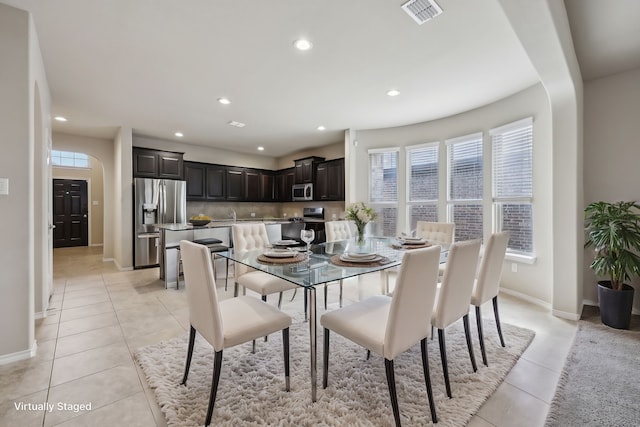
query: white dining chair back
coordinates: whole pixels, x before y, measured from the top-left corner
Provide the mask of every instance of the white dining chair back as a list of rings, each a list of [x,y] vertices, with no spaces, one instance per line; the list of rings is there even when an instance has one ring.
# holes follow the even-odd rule
[[[266,248],[270,244],[267,233],[265,223],[250,223],[246,224],[232,224],[232,236],[234,252],[250,251],[253,250]],[[238,263],[235,264],[235,276],[236,280],[240,276],[254,269]]]
[[[246,296],[219,301],[216,288],[209,247],[184,240],[179,243],[182,256],[189,314],[190,328],[187,356],[182,384],[186,386],[197,332],[210,343],[214,351],[213,377],[205,422],[206,426],[210,425],[216,398],[222,365],[223,350],[282,330],[285,374],[285,390],[290,391],[289,342],[289,328],[292,322],[291,318],[274,307],[264,303],[258,299]]]
[[[219,307],[218,297],[215,285],[214,276],[210,254],[207,247],[189,242],[181,242],[180,247],[185,278],[185,283],[189,283],[186,293],[189,310],[189,322],[213,347],[215,351],[223,348],[223,323]]]
[[[446,245],[450,245],[454,243],[455,231],[455,223],[435,222],[417,221],[416,232],[416,236],[423,238],[434,244]]]
[[[449,379],[446,352],[445,328],[462,317],[466,340],[473,371],[478,371],[471,341],[468,321],[469,303],[474,283],[481,243],[480,240],[455,242],[449,249],[447,264],[436,301],[431,323],[438,331],[439,345],[447,396],[452,397]]]
[[[485,346],[481,312],[481,306],[489,300],[493,300],[494,315],[501,346],[505,347],[504,338],[502,332],[498,308],[498,295],[502,271],[510,234],[509,232],[499,232],[491,235],[486,245],[470,301],[475,308],[476,321],[483,363],[488,366]]]
[[[353,238],[355,225],[352,221],[326,221],[325,224],[325,229],[326,241],[330,242],[342,240],[347,240]]]
[[[423,371],[433,423],[437,422],[436,410],[430,380],[426,339],[430,332],[430,314],[434,306],[437,284],[438,267],[441,249],[438,245],[427,248],[408,251],[404,254],[393,296],[377,295],[337,310],[327,312],[321,316],[320,322],[324,329],[324,370],[323,387],[326,388],[328,382],[329,342],[330,330],[360,345],[384,358],[389,392],[396,426],[400,426],[401,422],[396,390],[395,386],[394,359],[417,343],[421,344]]]

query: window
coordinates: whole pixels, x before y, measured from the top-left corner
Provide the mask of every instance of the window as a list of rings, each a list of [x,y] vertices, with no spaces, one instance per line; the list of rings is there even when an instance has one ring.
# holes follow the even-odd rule
[[[483,201],[482,132],[453,139],[446,141],[447,149],[447,182],[448,186],[447,197],[447,221],[456,223],[455,237],[456,241],[476,239],[483,239]]]
[[[67,167],[80,168],[89,168],[89,159],[88,155],[81,153],[63,151],[55,150],[51,150],[51,162],[53,166]]]
[[[387,236],[396,236],[397,224],[398,182],[397,178],[398,162],[398,149],[382,149],[380,150],[369,150],[369,165],[370,187],[369,202],[371,206],[378,214],[378,219],[369,227],[374,227],[373,234]]]
[[[532,118],[528,118],[493,129],[490,132],[493,147],[492,151],[493,189],[494,230],[499,231],[509,231],[511,235],[508,247],[510,253],[525,255],[533,255],[533,225],[532,216],[533,188],[532,152],[533,134]]]
[[[417,221],[423,221],[438,222],[439,172],[438,162],[439,150],[438,142],[414,146],[407,147],[407,208],[410,230],[416,229],[417,225]]]

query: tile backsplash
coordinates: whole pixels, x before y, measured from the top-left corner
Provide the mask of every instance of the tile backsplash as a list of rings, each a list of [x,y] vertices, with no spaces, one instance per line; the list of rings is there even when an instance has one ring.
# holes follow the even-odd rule
[[[235,209],[237,219],[248,219],[254,217],[258,219],[281,218],[300,217],[304,207],[325,207],[325,219],[329,220],[334,219],[339,219],[344,217],[345,213],[345,203],[341,201],[337,202],[301,202],[271,203],[229,202],[201,202],[187,201],[187,217],[202,214],[207,215],[216,220],[230,219]]]

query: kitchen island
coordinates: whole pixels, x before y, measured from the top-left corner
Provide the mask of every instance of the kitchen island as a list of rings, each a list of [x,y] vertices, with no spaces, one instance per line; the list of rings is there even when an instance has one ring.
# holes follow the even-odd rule
[[[191,241],[208,238],[220,239],[222,245],[232,247],[232,224],[237,223],[264,223],[266,227],[269,241],[273,242],[282,239],[282,224],[289,224],[288,220],[252,218],[248,219],[212,221],[204,226],[196,226],[189,224],[155,224],[155,228],[159,230],[159,275],[165,284],[165,288],[176,288],[178,283],[178,261],[179,243],[182,239]]]

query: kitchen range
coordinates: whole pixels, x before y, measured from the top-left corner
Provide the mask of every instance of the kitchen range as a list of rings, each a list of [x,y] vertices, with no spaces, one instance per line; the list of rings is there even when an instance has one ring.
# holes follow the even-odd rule
[[[310,229],[314,230],[315,234],[314,244],[325,242],[324,208],[320,207],[305,207],[303,210],[303,217],[293,217],[289,218],[289,223],[282,223],[282,238],[295,240],[301,243],[300,232],[304,229]]]

